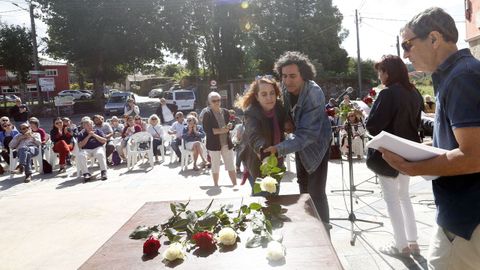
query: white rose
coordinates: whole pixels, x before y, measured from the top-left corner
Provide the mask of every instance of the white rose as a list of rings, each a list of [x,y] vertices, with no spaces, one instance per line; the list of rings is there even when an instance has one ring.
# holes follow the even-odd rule
[[[237,239],[237,235],[235,231],[231,228],[227,227],[219,231],[217,240],[222,244],[225,245],[231,245],[235,244]]]
[[[268,260],[275,261],[283,259],[285,256],[285,250],[284,246],[280,243],[276,241],[272,241],[268,243],[267,250],[267,256],[266,256]]]
[[[177,259],[183,259],[184,257],[183,249],[181,244],[177,243],[174,243],[170,245],[167,250],[164,251],[162,255],[163,259],[170,261],[173,261]]]
[[[260,187],[262,191],[265,191],[271,193],[275,193],[277,190],[277,180],[269,176],[266,177],[261,180],[260,185]]]

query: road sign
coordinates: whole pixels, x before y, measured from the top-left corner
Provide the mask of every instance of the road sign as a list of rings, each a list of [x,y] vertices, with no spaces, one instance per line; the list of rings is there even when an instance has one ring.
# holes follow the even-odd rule
[[[29,73],[31,75],[44,75],[46,74],[45,71],[41,70],[30,70]]]
[[[55,88],[55,82],[53,77],[48,77],[44,78],[39,78],[39,83],[42,92],[53,92]]]

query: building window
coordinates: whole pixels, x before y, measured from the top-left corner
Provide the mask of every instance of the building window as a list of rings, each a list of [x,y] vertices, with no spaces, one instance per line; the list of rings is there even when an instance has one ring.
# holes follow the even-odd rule
[[[27,91],[30,92],[37,92],[37,88],[36,85],[32,84],[27,84]]]
[[[6,94],[15,93],[16,93],[16,91],[15,87],[13,88],[8,87],[10,86],[2,86],[1,89],[2,89],[2,93]]]
[[[48,76],[58,76],[58,70],[56,69],[46,69],[45,71],[45,75]]]

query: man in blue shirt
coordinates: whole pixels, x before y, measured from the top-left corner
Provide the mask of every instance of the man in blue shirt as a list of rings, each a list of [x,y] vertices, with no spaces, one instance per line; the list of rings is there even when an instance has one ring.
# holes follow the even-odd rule
[[[429,269],[480,269],[480,142],[480,61],[474,58],[468,49],[457,50],[458,33],[453,18],[440,8],[430,8],[415,16],[402,31],[404,57],[409,59],[418,71],[433,72],[432,77],[436,98],[436,108],[433,141],[433,146],[449,150],[447,153],[434,158],[417,162],[410,162],[386,150],[382,150],[384,159],[402,173],[410,175],[434,175],[441,176],[432,182],[433,191],[437,208],[436,226],[429,250]]]
[[[300,193],[309,193],[317,211],[324,224],[329,228],[329,210],[327,197],[325,192],[328,168],[329,150],[331,139],[331,125],[325,110],[325,97],[321,88],[313,81],[316,72],[315,68],[307,56],[299,52],[286,52],[275,62],[275,69],[282,79],[282,85],[285,107],[295,127],[292,138],[284,141],[274,146],[268,147],[264,151],[278,154],[282,156],[295,152],[296,167]]]
[[[82,121],[83,129],[77,136],[79,151],[77,158],[78,165],[82,174],[84,178],[84,182],[88,182],[91,178],[91,174],[89,173],[87,165],[87,159],[92,156],[96,158],[99,163],[101,171],[101,180],[107,180],[107,174],[106,155],[105,150],[103,146],[107,141],[102,131],[98,129],[96,131],[93,127],[93,121],[90,119],[85,119]]]

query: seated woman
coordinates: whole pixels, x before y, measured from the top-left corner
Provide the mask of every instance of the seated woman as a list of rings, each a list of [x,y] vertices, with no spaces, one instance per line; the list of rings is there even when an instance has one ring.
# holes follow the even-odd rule
[[[2,146],[1,155],[7,164],[10,164],[10,160],[9,156],[10,152],[9,144],[12,139],[20,133],[11,122],[7,121],[3,121],[1,126],[3,130],[4,131],[0,131],[0,142]]]
[[[135,123],[134,118],[133,116],[128,116],[126,122],[126,124],[123,130],[121,135],[122,139],[121,143],[117,149],[117,151],[124,160],[126,159],[126,150],[127,142],[131,135],[135,133],[143,131],[141,127]]]
[[[202,140],[206,135],[201,125],[197,125],[198,121],[197,118],[191,115],[187,115],[187,125],[183,131],[182,137],[184,141],[186,149],[193,151],[193,170],[199,170],[196,164],[197,162],[198,156],[200,156],[202,160],[201,167],[204,167],[206,164],[206,151],[205,147],[202,142]]]
[[[156,114],[154,114],[149,117],[148,122],[149,124],[147,128],[147,132],[152,135],[153,139],[153,150],[155,157],[156,161],[158,161],[158,156],[162,154],[161,153],[159,149],[158,150],[159,146],[163,147],[162,143],[163,131],[159,118]]]
[[[148,127],[147,123],[146,123],[142,120],[141,116],[137,115],[138,116],[135,116],[134,120],[135,124],[141,127],[141,131],[147,131],[147,125]]]
[[[341,136],[341,150],[344,155],[348,155],[349,147],[348,143],[348,139],[347,132],[348,124],[349,122],[352,134],[352,157],[355,156],[359,159],[362,159],[364,155],[363,137],[365,133],[365,128],[361,120],[354,111],[350,111],[347,115],[347,120],[344,126],[344,129],[340,132]]]
[[[52,141],[54,145],[53,150],[54,152],[59,154],[59,167],[60,165],[59,173],[65,172],[66,170],[65,166],[67,157],[69,156],[74,147],[72,139],[73,137],[73,133],[71,129],[66,125],[64,123],[60,117],[58,117],[53,120],[53,126],[50,132],[50,136]]]
[[[110,124],[113,131],[113,138],[116,138],[121,137],[122,131],[123,133],[124,125],[119,121],[118,117],[114,116],[113,116],[110,121]]]
[[[43,145],[48,141],[49,137],[45,130],[42,128],[40,128],[40,126],[39,119],[35,117],[31,117],[28,121],[30,125],[32,132],[39,133],[41,140],[42,145]]]

